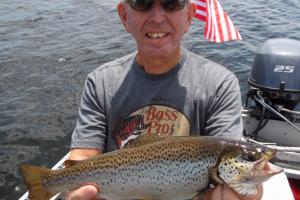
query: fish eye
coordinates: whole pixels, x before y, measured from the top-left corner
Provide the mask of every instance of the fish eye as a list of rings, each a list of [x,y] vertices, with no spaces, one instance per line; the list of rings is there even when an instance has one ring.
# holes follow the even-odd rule
[[[262,147],[258,148],[257,147],[257,152],[261,154],[264,154],[266,151],[266,149]]]
[[[249,154],[244,154],[242,158],[247,161],[252,162],[256,161],[257,160],[257,156],[253,154],[251,154],[247,153]]]

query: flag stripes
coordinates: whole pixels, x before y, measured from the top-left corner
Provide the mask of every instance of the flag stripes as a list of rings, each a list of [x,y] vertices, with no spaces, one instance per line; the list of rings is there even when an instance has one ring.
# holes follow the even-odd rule
[[[204,34],[206,39],[210,41],[217,42],[222,42],[234,40],[240,40],[242,39],[238,31],[227,14],[228,13],[224,12],[218,0],[195,0],[196,7],[196,11],[195,18],[206,22],[205,30]]]

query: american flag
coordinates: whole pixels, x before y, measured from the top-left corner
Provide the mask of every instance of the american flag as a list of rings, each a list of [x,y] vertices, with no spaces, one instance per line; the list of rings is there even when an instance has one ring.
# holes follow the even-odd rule
[[[195,16],[195,18],[199,19],[206,22],[204,35],[206,39],[210,41],[217,42],[222,42],[234,40],[242,40],[241,36],[237,29],[233,24],[226,12],[224,12],[218,0],[195,0],[195,2],[197,9]]]

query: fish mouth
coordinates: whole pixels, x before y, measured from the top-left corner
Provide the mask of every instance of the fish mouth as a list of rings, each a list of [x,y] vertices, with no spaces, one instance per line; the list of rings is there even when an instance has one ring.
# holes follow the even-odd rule
[[[269,162],[273,157],[274,159],[275,153],[276,155],[276,150],[271,150],[267,152],[266,153],[261,159],[260,159],[254,162],[254,172],[255,176],[259,177],[262,176],[266,177],[270,177],[276,174],[283,172],[283,168],[280,167],[273,164]]]

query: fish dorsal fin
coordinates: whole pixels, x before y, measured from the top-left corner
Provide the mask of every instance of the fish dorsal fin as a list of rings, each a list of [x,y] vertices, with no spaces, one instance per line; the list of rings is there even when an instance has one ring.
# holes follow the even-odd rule
[[[153,143],[161,141],[168,137],[169,136],[163,136],[155,134],[145,134],[147,133],[139,135],[137,138],[128,141],[124,147],[124,148],[128,148],[139,147]]]
[[[64,160],[64,165],[66,168],[74,166],[83,161],[73,160],[66,160],[65,162]]]

